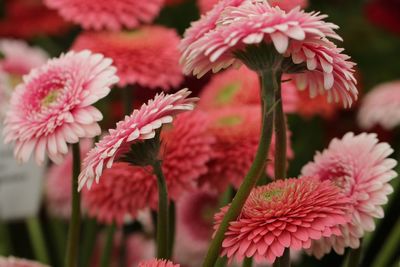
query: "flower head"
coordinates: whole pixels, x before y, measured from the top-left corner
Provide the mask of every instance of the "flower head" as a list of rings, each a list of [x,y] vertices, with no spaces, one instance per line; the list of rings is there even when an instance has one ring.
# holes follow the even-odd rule
[[[140,109],[134,110],[130,116],[126,116],[124,120],[117,123],[116,129],[110,129],[108,135],[104,136],[88,154],[83,163],[83,169],[79,177],[79,188],[81,189],[86,183],[89,189],[94,181],[98,182],[104,167],[111,168],[114,161],[118,159],[130,150],[131,145],[135,143],[154,138],[157,130],[165,124],[173,122],[173,116],[185,111],[194,109],[194,103],[198,98],[187,98],[190,93],[186,88],[173,94],[167,94],[161,93],[147,103],[142,105]]]
[[[165,260],[161,260],[153,259],[154,260],[149,260],[140,262],[138,266],[139,267],[180,267],[180,265],[179,264],[175,264],[170,261]]]
[[[78,36],[73,46],[75,50],[89,49],[96,52],[101,53],[108,57],[112,58],[114,63],[117,68],[117,74],[120,78],[119,85],[124,87],[128,84],[138,84],[141,86],[152,88],[161,88],[165,90],[173,87],[177,87],[183,80],[183,76],[181,68],[179,65],[179,51],[177,48],[180,39],[175,30],[166,28],[161,26],[144,26],[132,32],[85,32]]]
[[[348,211],[349,199],[340,195],[338,188],[328,181],[320,182],[310,177],[304,177],[300,179],[291,179],[279,180],[264,186],[256,187],[251,193],[244,206],[240,215],[235,221],[231,222],[222,245],[222,255],[227,255],[230,259],[234,257],[240,260],[246,257],[253,257],[257,260],[265,259],[272,263],[278,257],[282,256],[285,248],[289,248],[297,250],[310,247],[313,240],[340,234],[338,226],[348,221]],[[229,206],[223,208],[215,217],[216,221],[215,230],[219,225]]]
[[[261,111],[259,106],[239,106],[209,111],[209,116],[213,119],[208,129],[216,138],[216,142],[213,148],[212,158],[208,164],[209,171],[199,179],[200,184],[205,186],[212,190],[216,190],[223,193],[229,184],[233,184],[235,187],[239,187],[245,175],[254,159],[258,146],[261,127]],[[274,172],[274,159],[275,143],[273,137],[268,156],[269,160],[266,169],[267,173],[272,177]],[[288,159],[293,156],[290,144],[289,133],[287,151]]]
[[[23,78],[23,83],[17,86],[12,96],[9,110],[6,115],[4,133],[6,143],[15,142],[16,146],[14,152],[17,159],[25,163],[33,152],[39,165],[44,162],[46,152],[54,162],[59,162],[68,151],[67,143],[76,143],[81,138],[90,138],[100,134],[100,128],[97,122],[102,119],[102,115],[92,104],[104,97],[110,92],[110,87],[119,80],[115,75],[116,69],[110,65],[112,61],[99,54],[93,54],[87,50],[78,53],[70,52],[58,58],[50,60],[44,65],[33,70]]]
[[[398,175],[393,169],[396,165],[396,161],[387,157],[394,151],[387,143],[380,143],[374,134],[369,134],[363,133],[356,136],[352,133],[348,133],[341,139],[333,139],[328,148],[321,153],[317,153],[313,161],[304,166],[302,170],[302,174],[308,176],[313,176],[323,181],[332,181],[341,192],[341,193],[350,199],[352,208],[352,217],[350,221],[340,227],[343,236],[335,237],[325,238],[315,242],[312,248],[312,253],[318,257],[322,257],[326,253],[330,251],[332,247],[338,253],[343,254],[345,247],[357,248],[359,245],[359,239],[363,236],[365,231],[373,231],[375,226],[374,218],[382,218],[384,214],[383,210],[381,206],[387,202],[387,195],[393,191],[392,187],[388,182]]]
[[[354,63],[348,61],[349,57],[340,53],[344,50],[335,47],[327,38],[342,39],[335,32],[338,26],[322,21],[327,16],[316,13],[307,13],[296,8],[286,12],[276,7],[271,7],[267,2],[253,1],[249,0],[238,6],[227,6],[217,5],[204,17],[187,31],[181,45],[182,56],[180,61],[184,66],[184,73],[192,73],[200,77],[210,70],[216,72],[232,65],[236,66],[242,63],[238,58],[245,58],[239,54],[250,54],[246,49],[253,46],[268,53],[262,45],[266,45],[274,49],[274,53],[282,56],[280,64],[286,63],[280,67],[289,72],[298,72],[297,68],[305,66],[299,64],[307,63],[307,72],[298,74],[298,83],[309,89],[311,95],[318,93],[323,95],[326,91],[329,100],[342,100],[345,106],[350,105],[353,98],[357,98],[356,82],[353,76],[353,69]],[[262,64],[270,64],[268,61]]]
[[[49,267],[46,265],[44,265],[38,262],[36,262],[24,259],[20,259],[13,257],[8,257],[8,258],[0,256],[0,267]]]
[[[144,1],[128,0],[124,1],[116,0],[107,1],[103,0],[87,0],[83,1],[79,0],[45,0],[45,4],[49,7],[58,10],[61,16],[68,20],[81,25],[85,29],[93,29],[98,30],[105,29],[115,31],[121,30],[124,27],[131,29],[136,27],[143,23],[149,23],[157,16],[162,6],[164,1],[160,0],[148,0]]]
[[[369,129],[376,125],[381,125],[385,130],[390,130],[394,128],[400,124],[400,81],[394,81],[379,85],[366,95],[362,101],[362,103],[358,113],[358,122],[361,127],[365,129]]]

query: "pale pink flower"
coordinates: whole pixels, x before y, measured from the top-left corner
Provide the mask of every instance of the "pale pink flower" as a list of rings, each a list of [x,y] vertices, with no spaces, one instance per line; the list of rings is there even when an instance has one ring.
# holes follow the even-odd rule
[[[365,129],[369,129],[377,125],[383,126],[382,127],[387,130],[391,130],[400,124],[400,81],[393,81],[381,84],[372,89],[372,91],[367,94],[362,101],[361,107],[358,112],[358,123],[361,127]]]
[[[346,197],[340,195],[338,188],[328,181],[321,182],[311,177],[304,177],[300,179],[295,178],[276,181],[265,186],[256,187],[251,193],[244,206],[240,215],[236,220],[231,222],[222,245],[222,255],[226,255],[230,259],[234,258],[241,260],[245,257],[254,257],[257,261],[266,260],[271,263],[278,257],[282,256],[285,248],[297,250],[311,247],[311,240],[316,240],[333,235],[340,235],[339,225],[346,223],[349,219],[348,208],[350,200]],[[216,223],[214,229],[218,228],[229,206],[225,206],[215,217]]]
[[[118,31],[125,27],[131,29],[136,27],[143,23],[150,23],[158,14],[164,3],[164,0],[147,0],[145,1],[129,0],[122,1],[118,0],[87,0],[83,1],[79,0],[44,0],[45,4],[50,8],[57,9],[62,17],[69,21],[80,24],[85,29],[93,29],[98,30],[105,29],[114,31]]]
[[[117,82],[118,78],[115,74],[116,69],[111,66],[112,60],[105,58],[100,54],[93,54],[89,51],[83,51],[79,53],[70,52],[57,58],[50,60],[44,65],[33,70],[23,78],[23,83],[17,86],[12,96],[9,110],[6,115],[4,133],[6,143],[14,142],[16,146],[14,152],[15,156],[19,161],[26,162],[34,152],[38,164],[44,163],[46,153],[54,162],[60,162],[68,151],[67,143],[76,143],[81,138],[90,138],[100,134],[100,128],[97,122],[102,119],[102,114],[92,105],[97,101],[108,94],[112,85]]]
[[[211,70],[215,72],[228,67],[241,65],[240,60],[233,55],[251,45],[257,45],[262,43],[272,45],[278,53],[287,58],[291,58],[291,65],[297,65],[306,62],[308,71],[295,75],[300,85],[309,89],[311,96],[317,93],[322,94],[327,93],[329,100],[342,100],[345,106],[350,106],[352,99],[357,97],[356,82],[353,76],[353,69],[354,63],[348,61],[349,57],[341,53],[342,51],[325,38],[342,39],[335,32],[338,26],[322,21],[327,16],[316,13],[307,13],[296,8],[286,12],[276,7],[271,7],[267,2],[253,1],[246,1],[238,7],[217,5],[204,17],[187,31],[180,47],[182,53],[181,60],[186,74],[192,73],[199,77]],[[214,14],[213,20],[209,14]]]
[[[140,261],[145,260],[149,260],[154,258],[156,254],[156,246],[155,242],[153,238],[147,237],[141,233],[135,233],[127,237],[126,244],[126,248],[121,248],[126,250],[126,263],[128,267],[133,267],[138,265]]]
[[[140,262],[138,266],[139,267],[180,267],[180,265],[179,264],[175,264],[170,261],[166,260],[162,260],[152,259],[154,260],[149,260]]]
[[[6,258],[7,257],[4,257],[0,256],[0,267],[47,267],[49,266],[40,263],[29,260],[16,258],[11,256]]]
[[[216,142],[213,148],[212,159],[208,164],[209,170],[206,174],[200,177],[200,185],[204,186],[210,190],[216,190],[219,192],[224,192],[229,184],[238,188],[243,180],[243,178],[249,169],[254,159],[259,142],[261,126],[261,107],[252,105],[254,106],[238,106],[219,109],[209,111],[209,116],[213,119],[208,129],[216,138]],[[274,162],[275,140],[274,134],[268,154],[268,163],[266,167],[266,173],[273,178],[274,170]],[[290,133],[287,133],[287,159],[293,158],[293,153],[290,143]]]
[[[194,109],[194,103],[198,98],[187,98],[190,93],[186,88],[173,94],[165,94],[163,93],[156,95],[154,99],[150,100],[147,104],[143,104],[140,109],[134,110],[132,114],[128,116],[122,121],[118,122],[115,129],[110,129],[108,135],[104,136],[88,154],[83,163],[83,168],[79,178],[79,191],[86,184],[89,189],[95,179],[97,184],[104,168],[111,168],[115,160],[119,160],[119,158],[129,151],[132,144],[148,139],[155,138],[156,130],[173,121],[173,116],[185,111]]]
[[[393,153],[393,149],[386,143],[379,143],[376,134],[369,134],[363,133],[356,136],[352,133],[348,133],[341,139],[333,139],[328,148],[321,153],[316,154],[313,161],[304,166],[302,170],[302,175],[313,176],[323,181],[329,180],[334,183],[341,192],[343,194],[351,200],[352,212],[352,216],[351,221],[341,226],[342,236],[338,237],[324,238],[313,243],[311,252],[319,258],[330,251],[332,247],[338,254],[343,254],[346,247],[359,248],[359,239],[363,236],[365,231],[369,232],[374,230],[375,226],[374,218],[383,218],[384,214],[382,207],[388,201],[387,197],[393,190],[389,182],[398,175],[393,169],[398,163],[393,159],[387,157]]]
[[[92,51],[104,54],[106,56],[112,58],[114,63],[117,68],[117,74],[120,78],[119,85],[124,86],[131,84],[136,84],[154,89],[159,88],[166,90],[172,87],[177,87],[183,80],[183,75],[182,70],[179,64],[179,52],[178,47],[180,39],[175,30],[159,26],[144,26],[132,32],[82,32],[75,41],[73,45],[74,50],[90,49]]]

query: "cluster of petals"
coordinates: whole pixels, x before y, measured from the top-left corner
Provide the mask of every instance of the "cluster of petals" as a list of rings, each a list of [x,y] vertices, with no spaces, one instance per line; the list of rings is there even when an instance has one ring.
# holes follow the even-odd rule
[[[309,96],[309,92],[302,90],[297,90],[297,103],[295,109],[295,113],[306,119],[309,119],[315,116],[319,116],[325,119],[332,119],[342,107],[339,103],[329,103],[326,98],[322,95],[317,95],[311,99]],[[296,84],[292,80],[291,84],[297,88]]]
[[[308,0],[268,0],[268,3],[272,6],[277,6],[284,10],[288,11],[298,6],[304,8],[309,5],[308,4]],[[212,9],[219,1],[217,0],[198,0],[197,3],[201,13],[205,13]],[[246,0],[242,0],[243,3]]]
[[[91,29],[98,30],[105,29],[114,31],[118,31],[125,27],[130,29],[138,26],[143,23],[149,23],[157,16],[164,3],[164,0],[148,0],[144,1],[128,0],[123,1],[117,0],[87,0],[83,1],[79,0],[44,0],[45,4],[50,8],[57,9],[61,16],[67,20],[79,24],[85,29]]]
[[[377,86],[363,98],[360,108],[358,112],[358,124],[364,129],[370,129],[375,126],[379,125],[385,129],[390,130],[396,127],[400,124],[400,81],[394,81],[390,82],[384,83]]]
[[[220,4],[216,6],[189,29],[186,33],[180,47],[182,54],[181,61],[187,74],[192,73],[200,77],[211,70],[215,72],[232,65],[236,66],[242,63],[234,56],[235,52],[243,50],[249,45],[257,45],[261,43],[271,44],[275,47],[276,51],[286,57],[291,57],[294,64],[306,63],[308,71],[300,75],[298,83],[309,88],[311,96],[317,93],[322,94],[327,93],[329,100],[342,100],[345,106],[349,106],[357,96],[357,91],[355,87],[356,82],[353,76],[353,69],[354,63],[348,61],[348,55],[341,54],[342,50],[333,45],[327,38],[342,40],[340,36],[335,33],[336,25],[322,21],[327,16],[316,13],[308,13],[301,11],[298,7],[286,12],[277,7],[272,7],[265,1],[248,0],[237,6]]]
[[[139,263],[138,267],[180,267],[180,265],[179,264],[175,264],[172,262],[167,260],[163,260],[153,259],[151,260],[143,261]]]
[[[46,154],[55,162],[60,162],[68,151],[67,143],[77,143],[80,138],[90,138],[100,134],[100,128],[97,122],[102,119],[102,114],[92,105],[97,101],[107,95],[110,91],[110,87],[117,82],[119,78],[115,75],[116,69],[111,65],[112,60],[104,57],[100,54],[93,54],[88,50],[77,53],[70,52],[57,58],[49,60],[46,64],[34,69],[27,75],[23,77],[23,83],[18,85],[12,95],[9,110],[6,115],[4,133],[6,143],[15,142],[14,154],[19,161],[26,162],[34,152],[38,164],[43,164]]]
[[[183,75],[182,70],[179,64],[179,52],[178,47],[180,39],[175,30],[160,26],[143,26],[131,32],[84,32],[78,36],[73,45],[74,50],[88,49],[95,52],[104,54],[106,56],[112,58],[114,63],[118,70],[116,74],[120,77],[119,85],[124,86],[131,84],[137,84],[144,87],[148,87],[153,89],[158,88],[165,90],[170,88],[179,86],[183,80]]]
[[[340,235],[339,225],[346,223],[349,219],[349,199],[341,195],[338,188],[329,181],[321,182],[311,177],[304,177],[300,179],[294,178],[276,181],[265,186],[256,187],[251,193],[244,206],[240,215],[236,220],[231,222],[225,236],[222,246],[222,255],[226,255],[230,259],[234,258],[241,260],[246,257],[254,257],[257,261],[266,260],[271,263],[277,258],[283,255],[285,248],[297,250],[311,247],[312,240],[316,240],[333,235]],[[215,229],[218,228],[229,206],[225,206],[215,217],[216,221]]]
[[[200,93],[199,108],[207,110],[231,106],[250,105],[260,105],[260,86],[259,79],[256,73],[243,66],[238,69],[230,69],[215,75]],[[295,112],[298,104],[297,97],[297,89],[292,82],[284,82],[282,85],[282,96],[283,108],[285,112],[290,113]],[[283,77],[283,81],[287,78]]]
[[[386,143],[380,143],[375,134],[369,134],[363,133],[355,136],[353,133],[348,133],[341,139],[333,139],[328,148],[321,153],[316,154],[313,161],[304,166],[302,170],[302,175],[313,176],[322,181],[331,181],[340,189],[341,193],[350,199],[352,208],[351,221],[339,227],[343,235],[336,237],[324,238],[314,242],[310,251],[316,256],[320,258],[326,253],[329,253],[332,248],[339,254],[343,254],[346,247],[359,248],[359,239],[364,235],[365,231],[373,231],[375,227],[374,218],[383,218],[384,212],[381,206],[388,202],[387,195],[391,193],[393,189],[389,181],[396,177],[397,173],[393,169],[398,163],[393,159],[387,157],[393,153],[393,149]]]
[[[71,28],[71,25],[59,16],[57,12],[49,9],[39,0],[34,0],[30,1],[24,0],[8,0],[4,2],[4,16],[0,21],[0,36],[27,39],[37,36],[44,35],[59,35],[64,33]]]
[[[255,156],[259,142],[261,126],[261,111],[260,106],[246,106],[228,107],[221,109],[210,110],[209,115],[212,119],[208,130],[216,137],[216,144],[213,146],[212,157],[208,164],[209,171],[199,179],[199,183],[203,187],[220,192],[224,192],[229,184],[231,184],[238,189]],[[273,134],[272,140],[268,154],[268,163],[266,167],[267,174],[272,177],[274,172],[274,162],[275,138]],[[293,153],[290,143],[290,134],[288,132],[287,159],[293,158]]]
[[[46,265],[44,265],[38,262],[36,262],[29,260],[12,257],[13,256],[8,257],[4,257],[0,256],[0,267],[49,267]]]
[[[127,116],[122,121],[118,122],[115,129],[110,129],[108,134],[103,137],[87,155],[83,162],[83,169],[79,177],[79,190],[86,184],[89,189],[94,181],[98,183],[104,168],[111,168],[115,160],[117,160],[126,153],[130,151],[132,144],[148,139],[155,138],[156,130],[173,121],[173,116],[185,111],[192,110],[198,98],[186,98],[192,93],[185,88],[173,94],[166,94],[162,93],[155,96],[154,99],[149,100],[147,104],[143,104],[140,108],[133,111],[131,115]]]

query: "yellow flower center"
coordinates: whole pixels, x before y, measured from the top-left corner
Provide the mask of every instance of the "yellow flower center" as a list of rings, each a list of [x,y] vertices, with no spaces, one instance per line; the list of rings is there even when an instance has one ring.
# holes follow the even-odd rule
[[[239,116],[235,115],[231,115],[233,116],[228,116],[220,118],[217,122],[218,125],[221,126],[233,126],[241,124],[243,122],[243,118]]]
[[[51,104],[57,100],[59,93],[59,91],[57,90],[51,90],[41,101],[41,105],[45,107],[47,107]]]
[[[242,86],[238,83],[233,83],[225,86],[218,94],[216,98],[217,103],[220,104],[225,104],[229,103],[240,88]]]

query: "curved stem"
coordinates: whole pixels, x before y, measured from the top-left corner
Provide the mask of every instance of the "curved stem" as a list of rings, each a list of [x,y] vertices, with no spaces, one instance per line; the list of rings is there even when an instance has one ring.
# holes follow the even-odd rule
[[[238,190],[215,235],[211,243],[202,267],[213,267],[219,255],[225,233],[229,226],[229,222],[236,219],[240,213],[243,206],[252,189],[256,184],[260,177],[264,174],[269,148],[271,142],[273,123],[273,113],[267,111],[273,106],[274,96],[274,85],[276,84],[275,80],[280,81],[280,77],[277,76],[275,71],[269,69],[260,73],[262,82],[261,86],[262,90],[261,93],[263,104],[262,129],[258,149],[256,155],[251,167]]]
[[[101,257],[101,262],[100,267],[107,267],[110,265],[110,261],[113,247],[114,236],[116,228],[115,222],[107,227],[107,234],[106,241],[104,246],[103,253]]]
[[[37,217],[31,217],[26,220],[26,222],[30,238],[36,259],[41,262],[46,264],[50,264],[48,253],[47,253],[45,241],[42,229],[39,221]]]
[[[168,221],[168,194],[167,190],[166,181],[162,170],[160,161],[156,161],[153,165],[153,169],[155,174],[157,178],[158,190],[158,197],[159,195],[158,204],[157,229],[157,258],[162,259],[169,259],[168,254],[168,234],[169,230]]]
[[[79,241],[80,223],[81,219],[80,202],[80,195],[78,191],[78,178],[80,171],[80,150],[79,143],[77,143],[72,145],[73,159],[73,164],[72,187],[72,211],[69,228],[67,245],[67,249],[65,257],[65,267],[75,267],[77,263],[77,257]]]
[[[397,254],[395,254],[398,249],[400,245],[400,218],[398,218],[396,223],[393,229],[387,239],[384,246],[380,251],[378,255],[374,261],[372,265],[372,267],[374,267],[389,266],[391,259]]]

